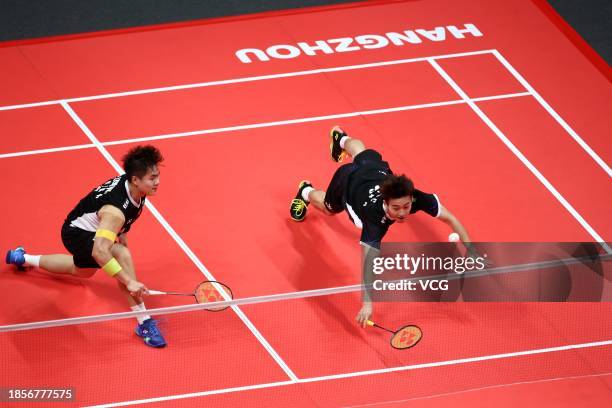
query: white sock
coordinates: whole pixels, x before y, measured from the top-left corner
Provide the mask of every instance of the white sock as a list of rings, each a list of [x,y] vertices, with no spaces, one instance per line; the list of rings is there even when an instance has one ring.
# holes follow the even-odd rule
[[[343,149],[345,148],[345,143],[351,139],[349,136],[345,136],[341,138],[339,142],[340,147]]]
[[[142,311],[146,310],[144,303],[140,303],[140,304],[131,307],[132,312],[133,311]],[[148,315],[139,315],[141,316],[136,316],[137,319],[139,324],[141,324],[146,320],[150,318],[150,316]]]
[[[25,261],[25,265],[28,266],[32,266],[38,268],[39,268],[40,261],[41,255],[32,255],[24,254]]]
[[[312,187],[307,187],[303,189],[301,195],[302,193],[302,199],[303,197],[304,201],[309,202],[308,196],[311,191],[314,191],[314,188]]]

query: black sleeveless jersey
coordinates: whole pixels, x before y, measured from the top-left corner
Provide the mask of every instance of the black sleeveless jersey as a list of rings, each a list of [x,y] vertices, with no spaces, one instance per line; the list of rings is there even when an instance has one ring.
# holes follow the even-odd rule
[[[99,227],[100,220],[97,213],[104,205],[111,205],[121,210],[125,218],[124,224],[119,234],[128,232],[132,224],[140,215],[144,206],[145,198],[142,198],[139,203],[134,201],[129,192],[127,177],[125,174],[109,180],[96,188],[85,196],[68,215],[63,224],[82,229],[86,231],[95,232]]]

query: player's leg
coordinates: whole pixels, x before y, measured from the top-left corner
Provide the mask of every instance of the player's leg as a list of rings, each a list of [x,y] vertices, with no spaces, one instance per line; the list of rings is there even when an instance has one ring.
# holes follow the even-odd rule
[[[296,221],[302,221],[306,216],[308,204],[312,203],[319,210],[328,215],[333,215],[344,210],[345,189],[347,188],[348,176],[355,169],[349,164],[340,167],[334,175],[327,190],[316,190],[308,180],[301,181],[298,187],[298,191],[291,203],[290,212],[291,218]],[[330,132],[331,141],[330,148],[332,159],[337,162],[341,162],[344,156],[348,155],[354,158],[361,153],[366,150],[364,143],[358,139],[352,138],[345,133],[339,126],[335,126]]]
[[[361,140],[351,137],[343,130],[339,126],[335,126],[330,132],[331,143],[330,144],[331,159],[337,162],[342,162],[344,156],[348,155],[353,158],[366,149],[365,145]]]
[[[136,331],[137,335],[143,338],[144,342],[148,345],[154,347],[164,347],[166,344],[165,340],[157,327],[157,322],[148,315],[137,315],[138,324]],[[125,246],[119,243],[115,243],[111,248],[111,255],[118,261],[122,268],[131,278],[136,279],[136,274],[132,256],[130,250]],[[133,296],[121,282],[117,281],[119,290],[124,294],[132,311],[144,311],[146,308],[142,297]]]
[[[321,190],[317,190],[313,188],[312,190],[308,191],[307,198],[307,202],[313,204],[313,206],[327,215],[334,215],[335,213],[328,210],[325,204],[326,191]]]
[[[298,187],[298,191],[291,203],[290,212],[291,218],[295,221],[301,221],[305,218],[307,211],[307,206],[311,203],[319,210],[328,215],[333,215],[334,213],[330,212],[325,205],[324,200],[325,200],[326,192],[322,190],[316,190],[308,180],[302,180]]]
[[[83,278],[88,278],[94,275],[98,269],[97,265],[93,266],[89,265],[88,267],[80,268],[75,265],[73,255],[57,254],[51,255],[41,255],[40,258],[38,268],[45,271],[55,274],[76,276]],[[38,266],[30,263],[31,266]]]
[[[293,199],[290,211],[292,219],[296,221],[302,221],[306,214],[307,206],[311,203],[319,210],[328,215],[334,215],[344,210],[345,189],[347,188],[348,178],[354,167],[352,163],[348,163],[339,167],[334,174],[328,186],[327,190],[316,190],[309,181],[302,181],[299,186],[297,196]]]
[[[33,267],[53,274],[64,275],[69,275],[81,277],[91,277],[96,271],[98,267],[80,268],[76,267],[72,255],[61,254],[41,255],[32,255],[27,253],[23,247],[19,247],[13,250],[8,250],[6,258],[6,263],[15,265],[18,267]]]

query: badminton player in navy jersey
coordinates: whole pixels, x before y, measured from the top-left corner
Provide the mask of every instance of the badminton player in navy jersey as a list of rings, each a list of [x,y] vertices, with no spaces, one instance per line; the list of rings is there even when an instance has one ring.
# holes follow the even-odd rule
[[[361,230],[360,244],[362,245],[364,264],[364,277],[372,275],[368,269],[366,259],[371,259],[379,253],[381,241],[392,224],[405,222],[410,214],[422,211],[450,226],[453,231],[457,233],[464,244],[469,247],[470,239],[466,230],[456,217],[440,203],[437,195],[424,192],[415,188],[413,182],[404,175],[395,175],[388,164],[377,151],[366,148],[361,140],[349,136],[338,125],[330,131],[331,140],[330,147],[332,160],[340,163],[347,154],[354,160],[339,167],[333,176],[327,190],[316,190],[309,181],[305,180],[299,183],[298,191],[290,206],[291,219],[301,222],[306,216],[308,205],[312,203],[317,209],[328,215],[334,215],[345,210],[355,226]],[[363,305],[356,318],[360,324],[365,325],[372,313],[372,302],[368,300],[366,290]]]
[[[61,230],[62,243],[71,254],[37,255],[28,254],[22,246],[7,252],[6,262],[20,267],[31,266],[55,274],[76,276],[86,278],[90,277],[99,269],[103,270],[118,283],[119,290],[125,295],[133,311],[146,310],[142,298],[147,290],[146,286],[137,280],[131,254],[127,242],[127,233],[142,212],[147,196],[156,194],[159,184],[160,172],[158,166],[164,159],[157,148],[149,145],[133,147],[123,158],[124,175],[118,176],[105,182],[88,193],[67,216]],[[156,321],[149,316],[138,316],[137,334],[151,347],[164,347],[166,343],[157,326]]]

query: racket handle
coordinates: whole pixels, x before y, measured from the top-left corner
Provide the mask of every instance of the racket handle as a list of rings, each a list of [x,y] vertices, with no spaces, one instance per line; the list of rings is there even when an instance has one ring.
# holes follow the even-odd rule
[[[167,293],[165,292],[154,290],[148,290],[148,294],[151,295],[162,295]]]
[[[366,325],[375,327],[386,331],[392,333],[396,333],[384,327],[380,326],[372,321],[371,320],[367,320],[366,323]]]

